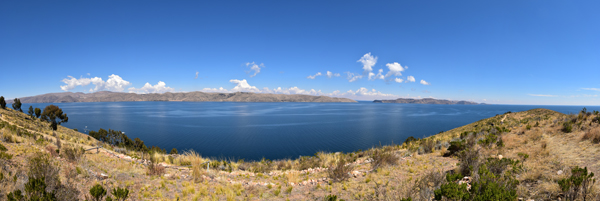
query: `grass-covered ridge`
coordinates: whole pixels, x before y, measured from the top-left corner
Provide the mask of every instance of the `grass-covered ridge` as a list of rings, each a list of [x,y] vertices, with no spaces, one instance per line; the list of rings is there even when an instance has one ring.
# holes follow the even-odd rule
[[[205,158],[194,152],[167,154],[149,149],[112,146],[87,135],[59,125],[57,131],[52,131],[49,123],[11,109],[0,109],[0,145],[0,196],[3,201],[18,190],[26,197],[33,192],[43,195],[52,193],[59,200],[78,200],[93,199],[97,196],[114,199],[126,196],[128,200],[319,200],[327,199],[362,200],[398,200],[402,199],[421,200],[515,200],[519,198],[541,200],[573,199],[599,200],[598,183],[592,183],[592,173],[600,173],[600,113],[584,111],[577,115],[568,115],[544,109],[536,109],[522,112],[508,113],[485,119],[423,139],[412,139],[400,145],[378,147],[364,151],[349,153],[321,153],[289,160],[233,161]],[[46,187],[43,192],[32,184],[41,184],[41,176]],[[106,149],[84,151],[100,145]]]

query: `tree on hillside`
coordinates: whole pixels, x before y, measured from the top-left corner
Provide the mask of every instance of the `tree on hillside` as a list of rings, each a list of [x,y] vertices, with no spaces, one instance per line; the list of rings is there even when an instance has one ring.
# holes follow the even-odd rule
[[[3,96],[0,96],[0,108],[5,109],[6,107],[6,102]]]
[[[39,108],[35,108],[34,113],[35,111],[35,116],[38,118],[40,118],[41,114],[41,109]]]
[[[21,108],[21,104],[22,105],[19,99],[17,98],[15,98],[13,103],[12,106],[14,110],[18,111],[23,112]]]
[[[28,110],[28,112],[29,116],[33,118],[34,112],[34,110],[32,106],[30,106]]]
[[[57,126],[63,123],[64,123],[68,122],[68,118],[66,113],[63,113],[62,109],[61,109],[57,106],[53,105],[50,105],[46,106],[40,118],[51,123],[50,127],[54,130],[57,130]],[[57,121],[58,118],[61,121]]]

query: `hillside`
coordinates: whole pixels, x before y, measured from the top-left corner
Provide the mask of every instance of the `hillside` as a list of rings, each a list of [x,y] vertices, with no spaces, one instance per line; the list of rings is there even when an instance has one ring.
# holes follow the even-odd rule
[[[236,160],[232,161],[204,158],[194,152],[172,154],[140,152],[126,146],[113,146],[106,142],[101,142],[87,135],[61,126],[53,133],[47,123],[10,109],[0,109],[0,129],[1,135],[0,160],[0,198],[7,198],[8,192],[25,191],[28,183],[34,178],[44,176],[47,192],[53,191],[58,200],[85,200],[93,185],[98,185],[110,191],[116,187],[129,189],[128,200],[322,200],[327,197],[330,201],[334,197],[346,200],[398,200],[409,197],[413,200],[429,200],[440,194],[442,200],[449,200],[449,196],[455,200],[558,200],[573,195],[573,186],[567,191],[561,190],[561,180],[570,178],[574,167],[587,167],[587,172],[600,173],[600,114],[583,112],[578,115],[568,115],[544,109],[505,114],[482,120],[423,139],[411,139],[400,145],[386,146],[350,153],[321,153],[296,159],[251,161]],[[599,183],[592,183],[585,193],[587,200],[600,200]],[[583,200],[582,189],[576,195],[576,200]],[[82,152],[99,145],[103,148]]]
[[[436,104],[453,105],[457,104],[458,105],[478,105],[479,103],[472,102],[468,101],[456,101],[439,99],[427,98],[420,99],[404,98],[397,98],[399,99],[391,100],[375,100],[372,102],[377,103],[394,103],[415,104]]]
[[[28,97],[19,98],[22,103],[57,103],[80,102],[113,102],[136,101],[168,101],[209,102],[357,102],[346,98],[339,98],[323,96],[299,95],[275,94],[250,93],[246,92],[226,93],[213,93],[197,92],[177,93],[145,94],[126,93],[103,91],[92,93],[76,93],[70,92],[56,93],[52,93]],[[7,103],[12,103],[12,100],[7,100]]]

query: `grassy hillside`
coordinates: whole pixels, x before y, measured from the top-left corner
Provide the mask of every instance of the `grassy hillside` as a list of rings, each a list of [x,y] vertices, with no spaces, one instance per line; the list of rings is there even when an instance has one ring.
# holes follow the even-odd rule
[[[53,195],[59,200],[84,200],[93,197],[89,190],[96,184],[107,190],[108,197],[117,198],[110,193],[115,188],[128,189],[128,200],[336,200],[398,200],[406,198],[417,200],[516,200],[520,198],[540,200],[574,199],[600,200],[599,183],[593,183],[580,171],[571,172],[576,167],[587,167],[586,172],[600,173],[600,114],[593,112],[568,115],[544,109],[505,114],[482,120],[423,139],[416,139],[399,145],[379,147],[364,151],[351,153],[321,153],[292,160],[263,161],[222,161],[201,157],[198,153],[190,152],[176,154],[144,153],[110,145],[73,130],[60,126],[57,131],[52,131],[47,123],[10,109],[0,109],[0,140],[0,197],[4,200],[10,192],[13,197],[18,189],[27,197],[43,191]],[[45,188],[32,189],[32,181],[42,178]],[[104,148],[84,151],[100,145]]]

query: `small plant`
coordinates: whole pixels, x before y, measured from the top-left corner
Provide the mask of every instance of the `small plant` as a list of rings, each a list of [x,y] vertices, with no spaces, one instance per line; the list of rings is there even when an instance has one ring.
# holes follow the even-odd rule
[[[161,166],[163,165],[158,164],[157,160],[155,157],[151,155],[149,158],[149,163],[147,167],[147,171],[148,175],[163,175],[165,171],[165,167]]]
[[[353,171],[354,166],[352,165],[346,165],[346,161],[343,156],[342,158],[341,155],[338,160],[333,166],[329,167],[328,171],[327,172],[328,176],[332,182],[340,182],[348,179],[350,176],[349,172]]]
[[[576,200],[581,195],[584,201],[586,200],[587,196],[595,182],[594,173],[590,172],[588,173],[587,167],[581,168],[576,166],[571,170],[572,174],[569,178],[562,179],[558,181],[558,183],[565,196],[565,200]]]
[[[327,195],[324,199],[324,201],[346,201],[342,199],[338,199],[337,195]],[[407,200],[410,201],[412,200]]]
[[[7,196],[7,200],[12,201],[30,200],[35,201],[39,200],[42,201],[55,201],[57,200],[56,196],[54,192],[46,192],[46,185],[44,181],[46,179],[42,178],[30,178],[28,182],[25,185],[25,191],[26,195],[24,196],[20,190],[17,190],[8,194]]]
[[[564,122],[563,125],[562,131],[566,133],[568,133],[572,132],[573,127],[571,122],[567,121],[568,122]]]
[[[96,201],[101,201],[104,196],[106,196],[107,192],[100,184],[96,184],[91,188],[89,192],[92,197],[90,198],[88,197],[87,199],[92,199]]]
[[[372,154],[371,157],[373,160],[371,164],[372,164],[372,170],[376,170],[380,167],[382,167],[390,165],[394,165],[398,163],[399,159],[399,158],[392,153],[390,152],[386,152],[382,149],[374,149]]]
[[[113,188],[112,192],[111,193],[115,198],[115,200],[120,201],[124,201],[128,198],[129,192],[129,190],[125,188],[121,188],[119,187],[117,188]]]
[[[528,124],[526,127],[527,130],[530,130],[531,129],[531,125]]]
[[[293,186],[289,186],[286,190],[285,192],[288,194],[290,194],[292,192],[293,188]]]

